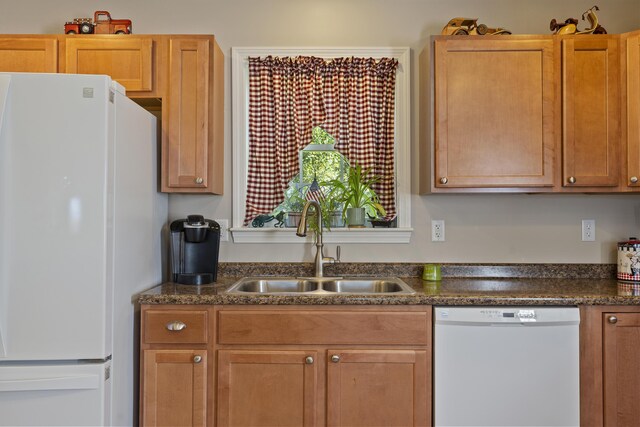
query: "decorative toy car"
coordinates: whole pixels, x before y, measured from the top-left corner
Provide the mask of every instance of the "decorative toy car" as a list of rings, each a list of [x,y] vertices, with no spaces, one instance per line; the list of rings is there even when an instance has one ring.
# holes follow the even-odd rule
[[[511,34],[510,31],[503,28],[490,28],[484,24],[477,24],[477,19],[465,18],[456,17],[450,20],[446,26],[442,29],[441,35],[490,35]]]
[[[95,11],[93,20],[90,18],[76,18],[69,22],[65,23],[64,28],[65,34],[131,34],[132,30],[132,21],[128,19],[112,19],[109,12],[105,11]]]
[[[559,23],[553,18],[550,23],[550,30],[555,32],[554,34],[564,35],[569,34],[607,34],[606,29],[599,24],[595,11],[599,11],[597,4],[582,14],[582,19],[584,22],[586,16],[591,26],[585,30],[579,31],[577,27],[579,20],[574,18],[569,18],[564,21],[564,23]]]

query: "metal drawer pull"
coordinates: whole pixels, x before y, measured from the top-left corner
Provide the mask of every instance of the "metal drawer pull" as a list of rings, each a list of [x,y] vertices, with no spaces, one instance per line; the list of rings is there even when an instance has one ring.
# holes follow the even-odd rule
[[[338,363],[340,360],[340,356],[338,355],[332,355],[331,357],[331,361],[334,363]]]
[[[170,331],[180,331],[186,328],[187,326],[186,324],[180,321],[173,321],[166,324],[166,329]]]
[[[193,359],[194,363],[200,363],[202,361],[202,357],[199,355],[195,355]]]
[[[630,182],[634,184],[638,182],[638,178],[637,176],[633,176],[630,178]]]
[[[195,179],[195,183],[198,184],[202,184],[204,181],[202,177],[198,177]]]
[[[446,177],[441,177],[439,181],[440,181],[441,184],[447,184],[448,180]]]
[[[313,364],[314,362],[314,358],[310,356],[307,356],[305,360],[306,364]]]
[[[576,182],[576,178],[572,176],[568,178],[568,182],[571,184],[577,183]]]
[[[608,322],[611,324],[616,324],[618,320],[616,316],[611,316],[609,317],[608,318]]]

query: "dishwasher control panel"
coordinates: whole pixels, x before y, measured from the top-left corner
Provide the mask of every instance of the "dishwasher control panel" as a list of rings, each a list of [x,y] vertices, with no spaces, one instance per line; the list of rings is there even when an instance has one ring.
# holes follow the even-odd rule
[[[452,324],[501,325],[511,324],[526,325],[546,325],[551,323],[556,324],[579,324],[579,310],[575,307],[545,307],[525,306],[521,307],[515,306],[489,306],[469,307],[441,306],[434,309],[434,319],[436,324]]]
[[[497,323],[536,322],[538,319],[538,315],[536,309],[526,308],[503,308],[488,307],[484,308],[479,308],[476,310],[476,321],[484,322]],[[439,308],[438,313],[437,320],[463,321],[467,321],[465,314],[467,313],[456,311],[454,315],[450,315],[449,309],[445,308]]]
[[[480,309],[481,316],[487,319],[494,320],[498,320],[502,319],[509,320],[517,320],[523,322],[535,322],[537,317],[536,310],[532,309]]]

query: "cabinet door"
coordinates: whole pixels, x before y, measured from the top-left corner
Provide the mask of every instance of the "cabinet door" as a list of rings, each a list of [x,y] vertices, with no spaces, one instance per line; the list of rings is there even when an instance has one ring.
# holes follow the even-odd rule
[[[484,39],[436,39],[435,47],[435,186],[440,188],[463,187],[536,187],[553,185],[553,165],[556,142],[555,136],[556,110],[554,55],[554,46],[551,38],[499,40],[495,38]]]
[[[221,350],[218,353],[218,391],[217,424],[221,426],[311,426],[316,424],[316,409],[318,396],[317,387],[318,376],[317,361],[317,352],[313,351],[281,350],[277,351]]]
[[[602,322],[604,340],[603,344],[604,396],[604,426],[635,426],[640,418],[640,407],[638,403],[640,399],[640,352],[640,313],[603,313]]]
[[[618,185],[619,174],[620,118],[620,75],[618,38],[598,35],[598,36],[562,40],[563,73],[563,186],[569,187],[592,186],[614,187]]]
[[[58,67],[57,52],[57,40],[55,37],[49,38],[30,38],[0,37],[0,71],[5,72],[37,72],[56,73]]]
[[[152,49],[153,44],[152,39],[118,35],[111,36],[107,35],[99,37],[81,36],[66,36],[66,72],[81,74],[105,74],[110,76],[125,87],[127,91],[151,91],[153,82]]]
[[[383,425],[424,426],[430,424],[430,378],[427,354],[424,350],[329,350],[327,358],[327,425],[364,426]]]
[[[627,150],[628,173],[626,179],[629,186],[636,187],[640,187],[640,33],[626,39],[627,67]]]
[[[174,36],[169,39],[169,56],[168,101],[167,108],[163,110],[162,171],[162,191],[169,192],[223,194],[224,160],[224,55],[212,36],[204,38]]]
[[[141,392],[142,412],[142,424],[146,426],[204,426],[206,421],[207,379],[207,352],[203,350],[144,350],[143,357],[143,372]]]

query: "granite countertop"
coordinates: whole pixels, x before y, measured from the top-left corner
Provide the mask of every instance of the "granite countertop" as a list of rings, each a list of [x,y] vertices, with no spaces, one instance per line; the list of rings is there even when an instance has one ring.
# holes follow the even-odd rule
[[[262,274],[252,270],[245,271],[243,275],[222,275],[215,284],[197,286],[166,283],[157,286],[141,294],[137,300],[142,304],[212,304],[247,305],[457,305],[640,305],[640,284],[618,282],[615,278],[615,265],[571,265],[564,269],[556,265],[549,266],[521,265],[495,265],[489,266],[467,265],[442,265],[443,279],[435,282],[425,281],[415,275],[392,274],[420,271],[421,266],[396,264],[388,268],[380,267],[373,273],[379,277],[398,276],[417,292],[413,295],[251,295],[225,294],[226,289],[242,277],[253,276],[309,276],[308,271],[288,271],[284,273],[271,265],[263,265],[259,270]],[[366,277],[361,270],[344,268],[337,274]],[[221,270],[237,272],[234,267]],[[366,269],[371,274],[372,268],[369,264]],[[485,273],[492,277],[478,277]]]

